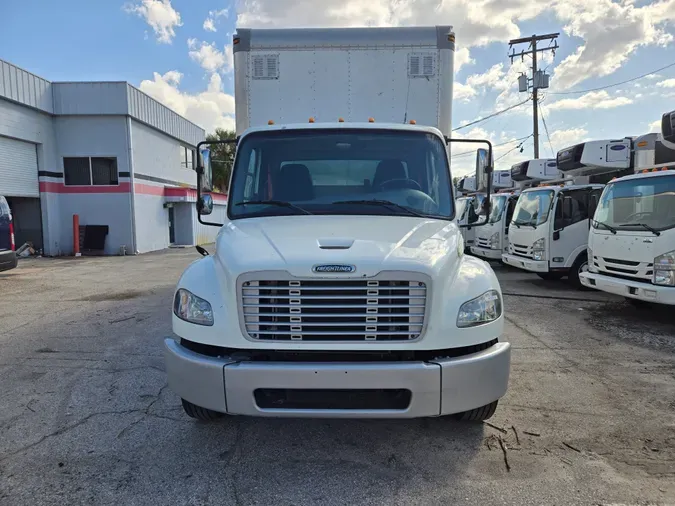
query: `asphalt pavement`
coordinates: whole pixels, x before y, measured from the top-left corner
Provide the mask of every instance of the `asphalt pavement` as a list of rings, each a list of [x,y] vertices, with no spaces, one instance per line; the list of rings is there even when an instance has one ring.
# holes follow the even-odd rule
[[[184,266],[200,257],[193,249],[184,249],[132,257],[22,260],[19,269],[0,274],[0,505],[273,504],[277,505],[490,504],[675,504],[675,319],[671,310],[637,310],[619,298],[596,292],[578,292],[562,281],[546,282],[533,275],[495,265],[505,295],[506,329],[503,339],[513,343],[510,389],[489,424],[462,424],[443,418],[404,421],[296,420],[229,417],[218,423],[198,423],[183,414],[179,399],[166,387],[161,343],[169,333],[172,291]]]

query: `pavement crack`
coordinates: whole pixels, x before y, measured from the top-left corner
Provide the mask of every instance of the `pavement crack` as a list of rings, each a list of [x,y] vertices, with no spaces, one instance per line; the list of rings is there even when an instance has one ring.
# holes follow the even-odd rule
[[[0,462],[8,460],[8,459],[25,451],[33,448],[39,445],[48,439],[62,435],[86,423],[91,419],[98,416],[131,414],[142,410],[135,409],[133,410],[124,410],[108,411],[92,413],[74,423],[58,429],[41,437],[41,438],[34,442],[24,446],[16,450],[5,454],[0,458]]]

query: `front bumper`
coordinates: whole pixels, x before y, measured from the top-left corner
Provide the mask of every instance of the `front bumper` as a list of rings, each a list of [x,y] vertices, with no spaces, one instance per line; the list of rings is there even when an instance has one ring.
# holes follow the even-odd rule
[[[18,259],[14,251],[4,251],[0,253],[0,272],[16,268],[18,264]]]
[[[198,406],[224,413],[239,415],[283,417],[382,418],[412,418],[444,415],[462,412],[486,405],[502,397],[507,389],[510,370],[510,343],[500,343],[476,353],[456,358],[437,359],[432,362],[370,362],[366,363],[348,362],[270,362],[238,361],[226,357],[216,358],[198,354],[182,346],[173,339],[167,338],[165,342],[165,356],[169,387],[182,398]],[[406,409],[272,409],[259,407],[254,394],[256,389],[405,389],[411,392],[410,401]]]
[[[583,285],[587,287],[622,296],[655,303],[671,305],[675,305],[675,287],[659,286],[644,282],[622,279],[596,273],[585,272],[580,274],[580,280]]]
[[[473,255],[478,256],[482,258],[497,260],[502,260],[502,252],[501,250],[479,247],[475,246],[471,246],[470,250]]]
[[[538,261],[510,254],[503,254],[502,257],[503,262],[511,266],[533,272],[537,272],[544,273],[549,272],[549,268],[548,261]]]

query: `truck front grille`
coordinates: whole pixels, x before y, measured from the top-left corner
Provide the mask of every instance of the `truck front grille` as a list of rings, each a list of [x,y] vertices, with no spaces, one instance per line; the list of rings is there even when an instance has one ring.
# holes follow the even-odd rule
[[[527,245],[513,244],[513,253],[514,255],[526,258],[533,258],[533,254],[530,246]]]
[[[491,246],[489,238],[479,237],[477,238],[476,239],[476,246],[483,248],[490,249]]]
[[[329,341],[348,342],[371,341],[410,341],[420,337],[424,323],[427,292],[426,283],[418,281],[401,281],[362,279],[327,279],[305,280],[292,279],[288,280],[252,280],[243,282],[241,286],[241,303],[246,333],[252,339],[268,341]]]
[[[651,282],[653,274],[653,263],[634,261],[630,261],[605,257],[594,256],[593,259],[594,266],[598,269],[599,273],[606,275],[628,280],[645,281]]]

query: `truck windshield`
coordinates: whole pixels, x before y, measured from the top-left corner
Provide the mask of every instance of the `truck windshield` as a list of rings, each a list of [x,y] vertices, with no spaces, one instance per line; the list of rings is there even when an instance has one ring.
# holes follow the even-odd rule
[[[551,190],[536,190],[522,193],[518,199],[514,212],[512,223],[521,226],[523,225],[535,227],[547,221],[549,215],[554,192]]]
[[[619,230],[645,230],[651,228],[658,231],[675,227],[675,175],[666,175],[631,179],[608,184],[603,192],[595,214],[593,224],[594,228],[604,229],[603,224]]]
[[[438,136],[424,132],[358,129],[282,130],[253,133],[243,138],[238,148],[229,197],[228,216],[232,219],[249,217],[297,214],[304,211],[314,214],[386,215],[414,216],[418,215],[446,219],[454,218],[454,204],[451,191],[451,180],[445,144]],[[279,202],[295,204],[282,206]]]
[[[504,211],[507,197],[506,195],[493,195],[491,198],[491,211],[489,219],[489,223],[495,223],[500,221]]]

